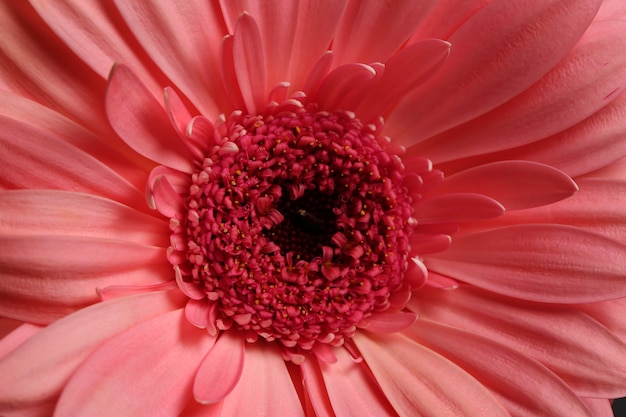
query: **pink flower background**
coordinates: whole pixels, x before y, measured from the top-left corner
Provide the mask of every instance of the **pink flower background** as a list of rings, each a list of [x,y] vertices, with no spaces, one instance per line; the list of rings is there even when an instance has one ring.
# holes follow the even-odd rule
[[[0,416],[343,416],[347,415],[502,416],[612,416],[610,399],[626,396],[626,95],[626,4],[620,0],[280,1],[32,1],[0,2],[0,333]],[[378,310],[370,312],[333,345],[331,336],[308,344],[253,335],[243,318],[228,325],[229,313],[187,268],[192,247],[180,227],[191,223],[190,186],[211,158],[218,160],[236,149],[233,126],[245,116],[265,117],[311,108],[355,118],[374,133],[384,153],[404,166],[402,185],[395,190],[411,201],[409,249],[398,248],[398,256],[408,264]],[[332,259],[319,255],[324,277],[337,275]]]

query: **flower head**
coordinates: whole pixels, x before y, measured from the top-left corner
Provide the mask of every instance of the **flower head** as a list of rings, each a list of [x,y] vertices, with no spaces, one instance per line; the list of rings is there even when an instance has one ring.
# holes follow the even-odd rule
[[[326,1],[270,2],[36,2],[1,4],[0,21],[6,29],[0,47],[7,64],[0,67],[1,156],[0,239],[2,339],[0,343],[0,415],[248,416],[441,415],[606,415],[610,399],[626,395],[625,269],[624,97],[626,9],[617,1],[546,1],[392,2]]]

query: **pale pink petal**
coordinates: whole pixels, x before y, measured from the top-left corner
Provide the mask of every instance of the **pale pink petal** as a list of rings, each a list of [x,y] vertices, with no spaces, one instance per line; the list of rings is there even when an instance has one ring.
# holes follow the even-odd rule
[[[245,361],[239,382],[226,398],[222,401],[219,413],[211,413],[207,416],[261,416],[284,417],[304,417],[304,411],[286,366],[276,347],[259,343],[246,345]]]
[[[509,416],[509,414],[489,391],[470,375],[454,364],[438,354],[412,341],[401,334],[385,335],[380,337],[358,332],[354,339],[355,343],[383,392],[399,415],[440,416],[464,416],[468,417],[501,416]]]
[[[245,108],[245,103],[237,78],[237,74],[235,68],[234,45],[234,37],[231,35],[227,35],[223,39],[220,45],[219,58],[220,56],[220,73],[222,81],[224,85],[225,93],[234,108],[239,109]]]
[[[109,166],[70,143],[62,136],[57,136],[55,132],[28,122],[0,116],[2,127],[0,131],[0,165],[3,169],[0,184],[0,188],[62,189],[104,196],[136,208],[146,209],[142,192],[126,179]]]
[[[362,102],[357,105],[356,112],[359,118],[366,122],[376,117],[386,115],[387,111],[415,88],[426,80],[442,66],[449,54],[450,44],[444,41],[433,39],[429,39],[417,43],[400,51],[389,59],[385,64],[384,72],[381,78],[368,92]]]
[[[490,227],[495,227],[523,223],[536,223],[573,225],[613,239],[619,242],[626,242],[626,213],[623,209],[626,205],[626,180],[620,180],[596,178],[579,178],[577,182],[581,190],[568,199],[543,207],[537,207],[532,209],[508,212],[503,216],[491,221]],[[479,223],[475,225],[479,229],[485,227],[487,223]]]
[[[364,2],[354,1],[349,3],[333,41],[333,49],[337,55],[339,64],[354,62],[368,63],[379,62],[385,62],[409,37],[419,23],[426,17],[429,10],[435,2],[434,0],[419,1],[407,0],[399,0],[391,2],[378,0]]]
[[[203,331],[188,324],[184,318],[182,310],[176,310],[135,326],[119,334],[97,348],[77,370],[64,388],[55,411],[55,416],[142,416],[155,416],[170,417],[178,414],[183,410],[191,394],[193,376],[201,359],[214,340]]]
[[[288,79],[296,90],[303,90],[308,93],[304,86],[310,71],[329,48],[339,22],[347,4],[347,0],[307,0],[300,2],[300,10],[296,26],[294,47],[291,53],[292,57],[289,66]]]
[[[495,0],[476,0],[472,1],[462,0],[447,0],[445,1],[435,1],[430,8],[425,18],[414,31],[408,43],[411,43],[425,39],[433,38],[440,39],[447,39],[464,23],[483,8]]]
[[[396,414],[383,393],[365,366],[361,363],[356,363],[345,349],[336,349],[337,362],[332,364],[319,363],[324,385],[333,411],[335,416],[352,416],[356,417],[369,415],[376,416],[395,416]],[[311,397],[318,409],[320,404],[319,398]],[[316,366],[312,363],[309,368]]]
[[[193,396],[199,403],[208,404],[219,402],[231,392],[238,383],[247,358],[247,350],[245,346],[244,338],[236,334],[224,332],[219,337],[215,344],[202,361],[195,376],[193,388]]]
[[[446,178],[442,183],[431,190],[429,194],[444,194],[462,192],[468,192],[486,195],[498,201],[508,210],[514,210],[546,205],[567,198],[579,189],[572,179],[562,172],[549,166],[528,161],[501,161],[488,164],[476,166]]]
[[[305,360],[300,366],[302,377],[302,382],[305,394],[306,404],[310,409],[305,415],[318,417],[335,417],[329,397],[327,388],[326,388],[318,362],[313,360]]]
[[[446,234],[423,234],[415,233],[410,238],[411,254],[427,254],[440,252],[446,250],[450,247],[452,240],[450,236]]]
[[[65,142],[83,151],[111,168],[140,190],[143,186],[145,181],[145,172],[141,167],[147,162],[138,155],[128,152],[127,147],[120,138],[111,131],[104,135],[96,135],[73,121],[47,107],[14,93],[0,91],[0,114],[27,126],[35,126],[46,131],[46,137],[52,137]]]
[[[259,30],[259,38],[262,46],[260,50],[264,55],[263,61],[272,64],[267,66],[267,70],[265,83],[270,88],[279,83],[289,79],[287,75],[292,52],[294,48],[295,36],[297,30],[300,2],[294,1],[270,0],[262,2],[252,1],[233,1],[227,0],[220,3],[225,19],[229,27],[230,33],[236,33],[237,20],[242,13],[246,12],[254,18]],[[281,63],[279,66],[271,63]]]
[[[2,32],[0,39],[0,52],[3,64],[0,68],[0,89],[17,93],[54,109],[94,131],[105,135],[111,131],[102,107],[102,97],[106,87],[105,80],[94,72],[69,50],[41,20],[26,1],[11,2],[2,1],[0,5],[0,25]]]
[[[113,69],[110,76],[106,97],[106,104],[107,114],[114,129],[135,151],[156,162],[183,172],[191,172],[193,156],[181,142],[178,134],[170,122],[166,111],[148,91],[139,78],[127,67],[120,64]]]
[[[580,396],[611,398],[623,395],[623,390],[626,385],[626,345],[609,332],[602,324],[574,308],[540,303],[532,303],[499,296],[467,286],[460,286],[456,290],[444,291],[424,287],[419,297],[414,297],[409,303],[410,308],[418,313],[421,318],[456,327],[508,346],[542,363],[554,372]]]
[[[453,46],[445,66],[410,99],[401,104],[389,118],[386,133],[400,144],[407,146],[465,122],[490,110],[515,96],[536,82],[565,56],[567,52],[578,40],[591,22],[600,4],[600,0],[550,0],[539,2],[525,3],[523,7],[507,0],[496,0],[481,10],[465,23],[448,39]]]
[[[26,235],[30,236],[43,235],[87,236],[97,238],[117,239],[140,244],[167,247],[168,243],[166,233],[168,229],[167,222],[111,200],[93,195],[56,190],[12,190],[10,191],[0,191],[0,233],[7,235]]]
[[[581,398],[586,405],[590,411],[593,417],[619,417],[619,414],[614,414],[612,409],[610,400],[606,399],[586,398]]]
[[[182,196],[176,192],[165,176],[161,176],[156,178],[151,190],[153,194],[156,209],[162,215],[169,218],[182,217],[185,207],[185,203]]]
[[[540,80],[523,93],[491,112],[418,145],[419,151],[437,163],[480,154],[518,147],[558,133],[580,122],[611,102],[624,90],[626,74],[626,56],[620,52],[626,49],[626,39],[623,35],[626,25],[625,21],[609,21],[592,24],[581,40],[563,60]]]
[[[471,193],[450,193],[437,196],[429,197],[419,201],[415,205],[413,216],[422,224],[441,223],[452,223],[484,219],[491,219],[502,215],[505,211],[504,207],[497,201],[484,195]]]
[[[123,21],[113,2],[84,0],[76,2],[56,2],[50,3],[44,0],[31,0],[31,4],[46,23],[63,41],[69,47],[100,76],[106,79],[112,66],[117,62],[122,62],[132,68],[149,87],[152,92],[158,94],[162,88],[159,84],[163,77],[155,65],[140,52],[136,50],[134,37]]]
[[[619,299],[596,303],[578,305],[577,308],[583,311],[600,322],[605,326],[617,337],[625,343],[626,343],[626,317],[623,313],[626,309],[626,298],[621,298]]]
[[[228,113],[230,108],[225,99],[225,95],[221,83],[215,81],[219,79],[219,67],[217,58],[221,39],[226,32],[217,2],[174,0],[162,0],[150,2],[130,2],[123,0],[114,2],[127,25],[149,56],[166,75],[199,110],[206,116],[213,119],[223,112]]]
[[[380,312],[381,313],[376,313],[364,320],[360,322],[359,327],[363,328],[371,332],[380,333],[394,333],[413,325],[417,319],[417,315],[411,312],[394,312],[390,313]]]
[[[2,318],[1,321],[3,325],[3,334],[0,340],[0,360],[2,359],[42,329],[44,327],[28,323],[23,323],[19,321],[10,319]],[[7,328],[7,324],[11,324],[11,328]]]
[[[579,228],[557,225],[519,225],[456,236],[449,250],[426,257],[426,266],[434,271],[501,294],[534,301],[561,303],[576,303],[600,301],[626,296],[626,264],[622,262],[626,248],[624,244]]]
[[[53,400],[59,395],[64,385],[76,369],[97,346],[112,336],[136,324],[180,307],[183,301],[182,295],[175,291],[144,294],[117,299],[93,305],[57,321],[36,334],[0,361],[0,386],[4,387],[0,394],[0,404],[6,407],[15,404],[30,406]],[[106,316],[106,320],[99,319]]]
[[[361,64],[346,64],[332,71],[322,82],[314,100],[325,109],[334,110],[346,109],[345,104],[347,101],[359,99],[367,92],[370,85],[368,81],[372,80],[376,74],[373,68],[367,65]]]
[[[259,29],[254,19],[248,13],[243,13],[237,21],[233,37],[233,51],[234,69],[246,108],[250,114],[254,114],[262,109],[266,98],[266,64],[263,52],[264,52]]]
[[[425,320],[420,320],[416,325],[403,332],[417,342],[432,349],[466,370],[497,395],[511,414],[519,416],[558,416],[566,409],[569,416],[591,417],[585,406],[571,389],[553,373],[539,363],[520,352],[490,339]]]
[[[618,160],[626,155],[626,143],[624,139],[626,132],[626,123],[622,122],[626,119],[626,94],[622,94],[595,114],[569,129],[548,138],[529,145],[496,155],[498,159],[527,159],[551,165],[565,172],[572,177],[583,175],[604,167]]]
[[[167,281],[172,278],[172,270],[165,257],[165,249],[122,241],[72,236],[0,236],[0,262],[3,272],[3,278],[0,282],[0,295],[2,299],[0,310],[3,316],[30,321],[36,323],[48,323],[65,315],[74,310],[99,301],[96,288],[122,284],[129,285],[144,285]],[[22,261],[28,256],[28,262]]]

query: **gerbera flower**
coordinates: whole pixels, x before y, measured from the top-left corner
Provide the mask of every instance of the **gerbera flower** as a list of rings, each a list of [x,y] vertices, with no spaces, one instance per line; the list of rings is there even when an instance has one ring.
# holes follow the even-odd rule
[[[0,414],[39,416],[385,416],[611,416],[610,399],[626,395],[625,164],[626,7],[619,0],[463,1],[304,1],[276,2],[99,1],[53,2],[0,2],[1,93],[0,262],[1,271]]]

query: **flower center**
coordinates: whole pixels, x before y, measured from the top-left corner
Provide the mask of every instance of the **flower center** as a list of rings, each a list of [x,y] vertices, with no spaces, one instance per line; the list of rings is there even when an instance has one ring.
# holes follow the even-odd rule
[[[186,276],[206,294],[218,329],[236,328],[244,333],[251,342],[260,336],[269,341],[278,340],[286,347],[310,349],[316,341],[338,346],[352,336],[361,321],[375,313],[389,309],[389,296],[401,287],[407,265],[408,239],[413,227],[411,201],[402,185],[403,167],[398,157],[389,154],[379,145],[376,126],[364,125],[350,113],[331,113],[299,108],[253,116],[231,115],[219,140],[230,145],[206,157],[201,168],[193,175],[188,201],[189,213],[185,226],[188,243]]]

